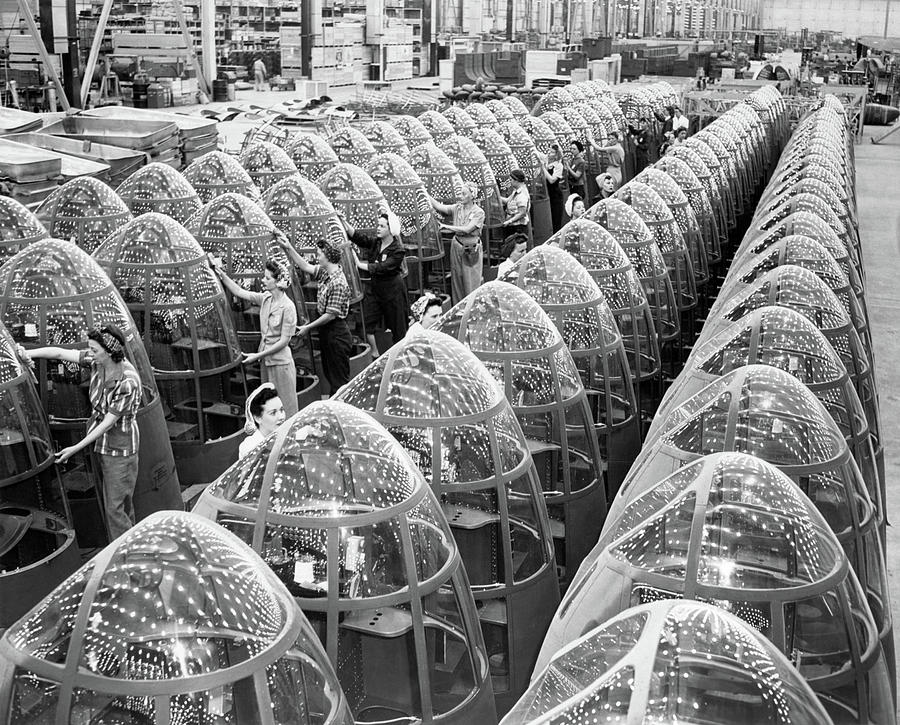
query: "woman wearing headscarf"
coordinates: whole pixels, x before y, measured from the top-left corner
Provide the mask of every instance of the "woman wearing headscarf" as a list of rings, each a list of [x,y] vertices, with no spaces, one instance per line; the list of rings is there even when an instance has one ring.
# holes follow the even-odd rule
[[[121,331],[112,324],[88,333],[87,350],[80,350],[46,347],[29,350],[18,348],[19,354],[26,359],[53,359],[90,367],[89,397],[92,409],[86,436],[73,445],[65,448],[56,454],[56,463],[63,463],[78,452],[92,444],[100,463],[106,523],[111,541],[126,532],[134,525],[133,497],[138,471],[139,430],[136,417],[142,398],[142,385],[136,369],[125,357],[125,340]]]
[[[426,292],[411,305],[410,314],[411,323],[407,334],[412,333],[419,329],[431,329],[442,313],[442,301],[438,296],[430,292]]]
[[[261,382],[273,382],[284,405],[286,415],[290,417],[298,411],[296,369],[290,343],[297,330],[297,312],[293,302],[285,292],[290,283],[289,271],[274,260],[266,260],[262,282],[265,292],[253,292],[242,287],[226,274],[220,260],[211,257],[211,265],[224,286],[235,296],[258,306],[260,313],[260,341],[257,353],[243,353],[243,362],[247,364],[259,361]]]
[[[479,286],[483,279],[483,250],[481,235],[486,213],[475,201],[478,189],[473,182],[465,182],[459,191],[457,204],[453,205],[442,204],[429,196],[430,203],[437,212],[447,217],[451,217],[452,224],[441,224],[442,229],[453,233],[450,252],[451,294],[453,303],[458,302]]]
[[[239,445],[239,459],[243,458],[270,436],[286,419],[284,407],[273,383],[263,383],[248,395],[245,405],[245,419],[244,432],[247,436]]]
[[[313,264],[304,259],[294,248],[283,233],[277,231],[276,238],[293,263],[317,282],[317,297],[316,304],[317,318],[298,328],[297,334],[305,335],[314,329],[318,330],[323,374],[329,384],[331,395],[350,380],[350,358],[353,346],[352,336],[346,321],[349,311],[350,289],[341,265],[342,255],[341,249],[323,241],[318,242],[317,263]]]
[[[598,199],[605,199],[610,197],[615,193],[618,188],[616,181],[612,174],[605,172],[598,175],[596,180],[599,189],[598,194]]]
[[[401,227],[399,218],[388,209],[379,214],[375,235],[367,235],[355,229],[339,214],[340,219],[351,242],[361,250],[365,258],[361,260],[354,250],[352,254],[357,267],[369,273],[370,279],[366,284],[363,306],[365,324],[373,355],[379,354],[373,332],[378,324],[383,322],[385,329],[390,329],[393,343],[402,340],[407,330],[407,291],[403,276],[403,266],[406,252],[400,238]]]
[[[565,203],[565,211],[570,220],[578,219],[584,215],[585,211],[585,207],[584,202],[581,196],[577,194],[570,194]]]

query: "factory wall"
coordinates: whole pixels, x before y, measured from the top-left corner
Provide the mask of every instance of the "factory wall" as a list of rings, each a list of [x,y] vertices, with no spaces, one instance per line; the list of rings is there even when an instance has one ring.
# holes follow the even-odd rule
[[[846,37],[857,37],[861,35],[883,35],[885,28],[885,17],[888,10],[888,36],[900,36],[900,4],[889,0],[764,0],[762,11],[762,27],[769,29],[782,28],[790,32],[796,32],[805,27],[811,31],[826,30],[841,31]]]

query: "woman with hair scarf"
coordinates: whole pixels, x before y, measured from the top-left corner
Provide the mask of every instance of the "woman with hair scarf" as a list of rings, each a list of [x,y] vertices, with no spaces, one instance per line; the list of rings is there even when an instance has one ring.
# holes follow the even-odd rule
[[[454,304],[462,299],[479,286],[483,279],[483,251],[481,235],[486,213],[475,202],[478,190],[477,186],[471,182],[464,182],[458,194],[458,203],[453,205],[444,205],[429,196],[429,201],[435,210],[446,217],[451,217],[452,224],[441,224],[441,229],[454,233],[450,251],[451,297]]]
[[[442,313],[442,301],[438,296],[430,292],[426,292],[411,305],[410,314],[410,324],[408,334],[414,332],[419,329],[431,329]]]
[[[239,460],[243,458],[269,437],[286,419],[283,404],[273,384],[269,383],[263,383],[248,395],[245,405],[245,417],[244,432],[247,436],[239,445]]]
[[[403,274],[406,251],[400,239],[401,226],[399,218],[387,209],[379,215],[375,236],[370,236],[358,231],[339,215],[340,219],[351,242],[362,251],[365,259],[361,260],[354,249],[352,253],[357,267],[369,273],[370,279],[366,284],[363,306],[367,336],[374,356],[379,356],[374,331],[378,324],[383,322],[385,329],[390,329],[393,343],[402,340],[407,330],[407,292]]]
[[[285,292],[290,283],[289,272],[273,260],[267,260],[262,283],[265,291],[260,293],[246,290],[227,275],[217,259],[211,258],[211,265],[225,288],[235,296],[259,306],[261,339],[257,353],[243,353],[244,364],[260,361],[260,378],[262,382],[273,382],[283,403],[286,415],[290,417],[298,411],[296,369],[290,344],[291,340],[297,329],[297,313],[294,304]]]
[[[46,347],[29,350],[19,347],[18,352],[25,360],[52,359],[91,367],[89,397],[92,408],[87,434],[78,442],[59,451],[56,455],[56,463],[63,463],[90,444],[99,459],[103,485],[102,497],[109,536],[112,541],[125,533],[134,525],[133,497],[138,470],[139,431],[136,416],[142,400],[142,385],[136,369],[125,357],[125,339],[121,331],[112,324],[99,329],[95,329],[88,333],[87,350],[75,350],[56,347]]]

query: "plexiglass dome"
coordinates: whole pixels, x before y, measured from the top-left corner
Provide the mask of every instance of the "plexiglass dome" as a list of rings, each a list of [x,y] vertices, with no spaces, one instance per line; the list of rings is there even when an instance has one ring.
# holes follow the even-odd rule
[[[534,115],[542,115],[550,111],[558,111],[565,106],[575,104],[575,100],[566,87],[557,86],[549,89],[540,99],[533,109]]]
[[[747,182],[742,163],[737,157],[737,153],[733,148],[729,148],[719,137],[711,133],[700,132],[685,142],[697,151],[707,164],[714,175],[718,174],[720,182],[727,191],[727,195],[732,213],[735,218],[741,216],[745,209],[745,189]]]
[[[672,283],[666,263],[653,234],[635,210],[619,198],[610,197],[596,202],[584,215],[585,219],[596,223],[607,230],[625,252],[643,286],[654,321],[657,334],[661,342],[676,339],[680,333],[680,318]]]
[[[265,200],[265,214],[285,234],[298,252],[312,256],[316,253],[318,242],[324,241],[331,246],[342,249],[341,266],[350,289],[350,301],[352,305],[362,300],[363,292],[358,269],[349,251],[349,241],[331,202],[315,183],[300,175],[293,175],[279,182],[268,191]],[[279,254],[284,255],[284,251],[279,248]],[[310,298],[315,296],[310,289]]]
[[[653,378],[660,373],[661,358],[654,320],[642,285],[627,255],[608,231],[594,222],[581,218],[570,221],[547,241],[548,245],[556,245],[570,254],[586,269],[602,291],[616,320],[628,357],[631,374],[636,382]]]
[[[243,370],[240,366],[241,349],[225,293],[208,262],[206,253],[184,227],[164,215],[149,213],[134,219],[108,238],[95,252],[94,257],[113,281],[128,306],[149,356],[168,417],[167,424],[179,467],[179,477],[187,484],[210,481],[223,471],[236,452],[243,423],[240,412],[247,391]],[[191,460],[199,455],[198,447],[208,443],[210,458],[197,465]],[[230,447],[221,442],[230,437]]]
[[[779,266],[794,265],[811,271],[837,296],[845,310],[850,316],[854,326],[864,343],[871,358],[872,346],[865,313],[851,284],[841,267],[826,247],[809,237],[801,234],[790,234],[777,239],[777,235],[768,236],[735,260],[720,293],[723,300],[727,300],[746,288],[762,275]]]
[[[468,583],[450,529],[434,494],[396,440],[367,414],[342,402],[315,402],[302,410],[204,492],[194,511],[225,526],[253,546],[298,601],[326,647],[357,722],[441,720],[448,723],[488,722],[495,719],[487,657]]]
[[[735,198],[735,188],[739,183],[736,177],[737,171],[727,149],[719,147],[720,155],[715,152],[707,143],[700,139],[694,140],[692,137],[678,147],[687,147],[701,159],[709,171],[718,188],[721,201],[724,205],[724,213],[727,220],[728,228],[735,228],[739,214],[738,208],[739,200]]]
[[[208,374],[236,366],[240,356],[237,338],[221,285],[209,265],[206,254],[195,239],[184,227],[165,215],[151,213],[137,217],[108,238],[97,250],[93,256],[115,284],[132,313],[157,375]]]
[[[753,310],[766,305],[786,306],[804,315],[818,327],[839,354],[865,405],[875,398],[873,374],[866,351],[846,311],[838,298],[812,271],[793,265],[782,265],[758,277],[749,287],[716,305],[701,333],[698,342],[703,342],[731,323],[741,318]],[[873,409],[872,414],[867,410],[870,426],[877,431],[877,410]]]
[[[530,115],[529,110],[520,99],[513,96],[506,96],[498,100],[508,107],[517,121]]]
[[[126,337],[126,355],[136,368],[150,398],[155,397],[156,388],[148,359],[128,309],[103,269],[85,252],[72,243],[54,239],[47,239],[30,245],[0,267],[0,317],[17,342],[66,347],[78,347],[83,343],[89,330],[109,324],[117,326]],[[57,366],[38,361],[38,379],[43,404],[49,415],[59,418],[87,418],[91,411],[85,390],[81,390],[82,375],[87,376],[81,368],[57,370]]]
[[[297,133],[286,147],[286,151],[300,173],[310,180],[316,182],[323,173],[339,162],[337,155],[325,139],[317,134]]]
[[[436,110],[426,110],[418,116],[418,120],[426,129],[432,137],[435,142],[440,145],[448,138],[456,134],[454,127],[446,117]]]
[[[652,440],[648,439],[617,499],[612,504],[609,520],[616,521],[624,508],[654,484],[686,462],[711,453],[727,451],[750,453],[778,467],[799,484],[836,534],[863,586],[885,647],[892,643],[891,613],[878,528],[877,481],[864,481],[836,424],[812,392],[790,374],[766,365],[749,365],[726,374],[671,412]]]
[[[571,255],[554,245],[544,244],[530,251],[500,280],[515,284],[528,293],[554,322],[574,360],[587,394],[602,454],[607,462],[607,487],[610,495],[618,489],[640,446],[640,436],[637,426],[636,404],[629,365],[619,328],[602,292],[585,268]]]
[[[441,239],[438,219],[427,196],[425,186],[411,165],[402,157],[393,153],[382,153],[372,158],[366,167],[366,171],[380,188],[391,211],[399,217],[401,225],[401,240],[409,256],[416,256],[421,263],[443,257],[444,251]]]
[[[480,127],[471,133],[469,137],[483,153],[488,161],[503,193],[508,194],[511,190],[511,184],[510,173],[515,169],[519,168],[516,158],[511,149],[500,134],[492,128]]]
[[[614,197],[624,202],[635,211],[653,235],[656,243],[666,263],[678,310],[683,312],[696,306],[698,300],[696,279],[691,256],[679,227],[664,201],[651,187],[633,180],[622,187],[616,192]]]
[[[728,232],[731,227],[731,221],[725,197],[725,191],[719,183],[718,179],[713,177],[712,171],[697,152],[683,143],[670,148],[663,159],[656,163],[663,166],[670,159],[682,161],[696,177],[700,183],[708,199],[718,235],[720,245],[728,244]]]
[[[117,194],[135,216],[150,212],[156,212],[168,215],[182,224],[201,207],[201,203],[198,194],[184,176],[166,163],[154,162],[142,167],[130,175],[117,189]]]
[[[407,144],[395,126],[386,121],[375,120],[363,126],[363,134],[371,144],[377,153],[395,153],[405,158],[409,151]]]
[[[456,134],[467,136],[477,128],[478,126],[473,117],[467,113],[465,109],[459,106],[453,105],[448,107],[441,112],[444,117],[450,122]]]
[[[526,175],[526,179],[535,179],[541,170],[541,162],[537,154],[537,149],[533,140],[521,125],[515,121],[509,121],[498,124],[497,131],[507,144],[515,157],[519,167]]]
[[[765,209],[760,206],[760,212],[753,221],[744,239],[764,234],[772,230],[783,230],[807,235],[825,244],[853,282],[855,290],[861,295],[864,291],[864,275],[862,262],[856,242],[857,232],[849,233],[845,223],[820,197],[807,193],[800,193],[793,196],[779,199],[777,203]]]
[[[0,639],[0,717],[9,722],[180,723],[254,723],[264,711],[273,723],[325,722],[346,725],[353,722],[336,677],[310,627],[284,587],[245,545],[220,527],[191,514],[162,511],[137,524],[75,573]]]
[[[577,135],[575,131],[560,113],[550,110],[541,113],[540,118],[553,133],[557,143],[561,148],[563,155],[566,160],[570,160],[572,156],[571,146],[571,142],[577,139]]]
[[[149,360],[127,307],[104,271],[88,254],[70,242],[54,239],[47,239],[31,244],[0,267],[0,319],[18,342],[26,347],[52,346],[84,350],[88,331],[111,324],[119,328],[125,339],[125,354],[138,373],[143,393],[136,419],[140,432],[139,466],[137,482],[133,498],[135,513],[138,518],[160,509],[181,507],[180,492],[163,412]],[[61,447],[74,444],[84,436],[84,423],[93,412],[87,392],[91,368],[37,359],[35,372],[42,405],[51,420],[51,429],[55,444]],[[65,485],[89,491],[91,485],[100,486],[99,475],[89,461],[91,450],[82,448],[60,472]],[[105,542],[105,533],[91,525],[79,531],[79,538],[89,536],[100,545]]]
[[[506,711],[526,687],[544,631],[558,603],[559,595],[549,524],[537,474],[526,439],[502,390],[482,363],[458,341],[440,333],[425,329],[413,332],[350,382],[336,399],[371,413],[400,442],[434,489],[455,538],[473,590],[490,662],[494,690],[499,710]]]
[[[405,141],[410,150],[416,147],[434,141],[426,128],[417,118],[407,115],[392,116],[390,120],[397,129],[401,136]]]
[[[483,104],[493,115],[496,119],[498,123],[509,121],[514,121],[515,117],[511,109],[503,103],[501,99],[490,99]]]
[[[785,307],[765,306],[753,311],[694,348],[682,372],[669,389],[652,423],[648,438],[652,438],[671,411],[719,377],[745,365],[763,364],[778,368],[794,376],[814,393],[830,413],[848,442],[858,442],[868,438],[868,425],[856,391],[837,353],[818,328],[800,313]]]
[[[551,724],[590,725],[600,722],[649,722],[725,724],[737,722],[773,723],[780,725],[830,725],[831,718],[789,661],[775,647],[731,613],[702,602],[661,601],[626,610],[555,654],[545,670],[537,674],[532,685],[501,725]]]
[[[851,257],[850,248],[854,249],[853,255],[859,255],[854,242],[845,236],[838,235],[826,220],[826,215],[808,211],[795,211],[784,215],[779,219],[771,219],[757,229],[749,230],[735,256],[740,256],[748,252],[756,253],[765,244],[791,234],[800,234],[811,238],[822,244],[840,266],[852,284],[857,295],[864,296],[864,279],[860,273],[859,260],[857,256]]]
[[[606,144],[608,139],[607,124],[603,117],[600,116],[590,103],[583,101],[575,104],[574,108],[586,122],[595,141],[602,145]]]
[[[280,180],[297,172],[297,168],[285,150],[271,142],[259,141],[250,144],[243,150],[239,158],[240,163],[249,175],[261,192],[265,192]]]
[[[221,194],[230,192],[242,194],[254,200],[259,200],[259,191],[248,173],[233,155],[218,151],[213,151],[196,158],[184,171],[184,176],[197,192],[202,203],[208,203]]]
[[[6,629],[23,615],[59,582],[80,565],[80,557],[74,531],[71,527],[72,517],[66,494],[54,463],[54,447],[47,418],[41,407],[31,372],[19,356],[15,342],[4,326],[0,325],[0,496],[0,627]]]
[[[850,203],[834,186],[810,174],[784,183],[768,186],[759,204],[760,209],[769,204],[776,204],[778,200],[798,194],[810,194],[823,200],[827,207],[844,222],[846,233],[855,240],[858,234],[853,215],[853,211]]]
[[[205,252],[220,258],[227,274],[244,287],[255,292],[263,291],[261,283],[266,261],[271,259],[286,270],[294,270],[285,253],[275,241],[275,225],[258,204],[240,194],[223,194],[206,205],[184,225],[196,239]],[[255,352],[259,329],[258,316],[245,301],[235,299],[232,306],[236,328],[242,333],[251,333],[249,344]],[[299,325],[308,320],[303,297],[298,284],[291,283],[286,292],[293,301],[297,310]],[[290,180],[300,178],[295,174]]]
[[[518,121],[521,126],[531,138],[538,152],[546,156],[552,147],[558,143],[557,137],[553,130],[542,118],[530,115]],[[568,152],[568,147],[564,147],[564,153]]]
[[[339,162],[351,164],[363,167],[378,153],[373,145],[361,131],[349,126],[343,126],[328,137],[328,141],[338,157]]]
[[[10,197],[0,195],[0,263],[4,262],[25,247],[33,242],[47,238],[49,234],[34,213]]]
[[[647,168],[636,177],[635,181],[644,184],[654,191],[666,205],[673,217],[681,233],[690,255],[695,280],[697,287],[705,286],[710,278],[709,264],[707,256],[707,249],[701,226],[688,198],[672,176],[656,168]]]
[[[133,217],[123,200],[107,185],[94,177],[80,177],[65,183],[53,191],[36,210],[36,215],[52,237],[73,241],[90,254],[111,233]]]
[[[801,489],[777,469],[752,456],[722,452],[697,461],[646,488],[644,494],[631,501],[583,567],[561,605],[545,641],[540,662],[544,663],[560,648],[617,614],[626,606],[646,604],[661,599],[696,599],[716,605],[740,618],[789,657],[838,722],[891,722],[880,718],[892,701],[877,630],[861,589],[832,531]],[[855,687],[846,687],[847,674],[851,672]]]
[[[424,184],[429,195],[444,204],[453,204],[457,202],[459,191],[462,186],[462,179],[456,167],[444,151],[433,143],[424,143],[411,149],[409,162]]]
[[[483,128],[493,129],[498,125],[498,120],[494,114],[484,105],[480,103],[468,103],[464,109],[475,122],[478,127]]]
[[[490,227],[500,225],[506,217],[501,200],[497,180],[489,162],[478,146],[471,139],[453,134],[440,143],[440,148],[445,152],[450,160],[457,168],[462,179],[477,186],[476,202],[485,213],[485,224]]]
[[[557,561],[570,575],[596,535],[604,517],[606,502],[603,480],[604,465],[595,434],[589,405],[577,368],[556,327],[536,302],[522,290],[504,282],[488,282],[474,291],[439,320],[437,329],[459,339],[481,360],[504,389],[524,432],[536,463],[547,503],[557,548]]]
[[[349,224],[358,230],[367,232],[376,230],[378,216],[386,205],[385,197],[373,179],[362,169],[351,164],[340,163],[332,167],[320,177],[317,183],[336,211],[342,213]]]

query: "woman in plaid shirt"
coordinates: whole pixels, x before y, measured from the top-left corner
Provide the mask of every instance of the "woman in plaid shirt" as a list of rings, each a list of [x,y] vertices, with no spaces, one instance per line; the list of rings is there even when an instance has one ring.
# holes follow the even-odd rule
[[[349,311],[350,289],[341,265],[342,250],[323,241],[318,244],[317,264],[311,264],[296,251],[282,232],[275,237],[294,264],[317,281],[317,318],[298,328],[298,334],[305,335],[313,329],[319,330],[321,356],[323,372],[333,394],[350,380],[350,359],[353,341],[346,319]]]
[[[56,463],[64,463],[76,453],[92,444],[99,459],[103,483],[103,498],[108,529],[111,541],[126,532],[134,525],[133,495],[138,471],[139,432],[136,417],[142,398],[142,384],[135,368],[125,357],[125,340],[120,330],[112,325],[88,333],[88,350],[76,350],[53,347],[38,348],[21,352],[29,359],[54,359],[91,367],[89,394],[92,410],[87,434],[78,442],[57,452]]]

